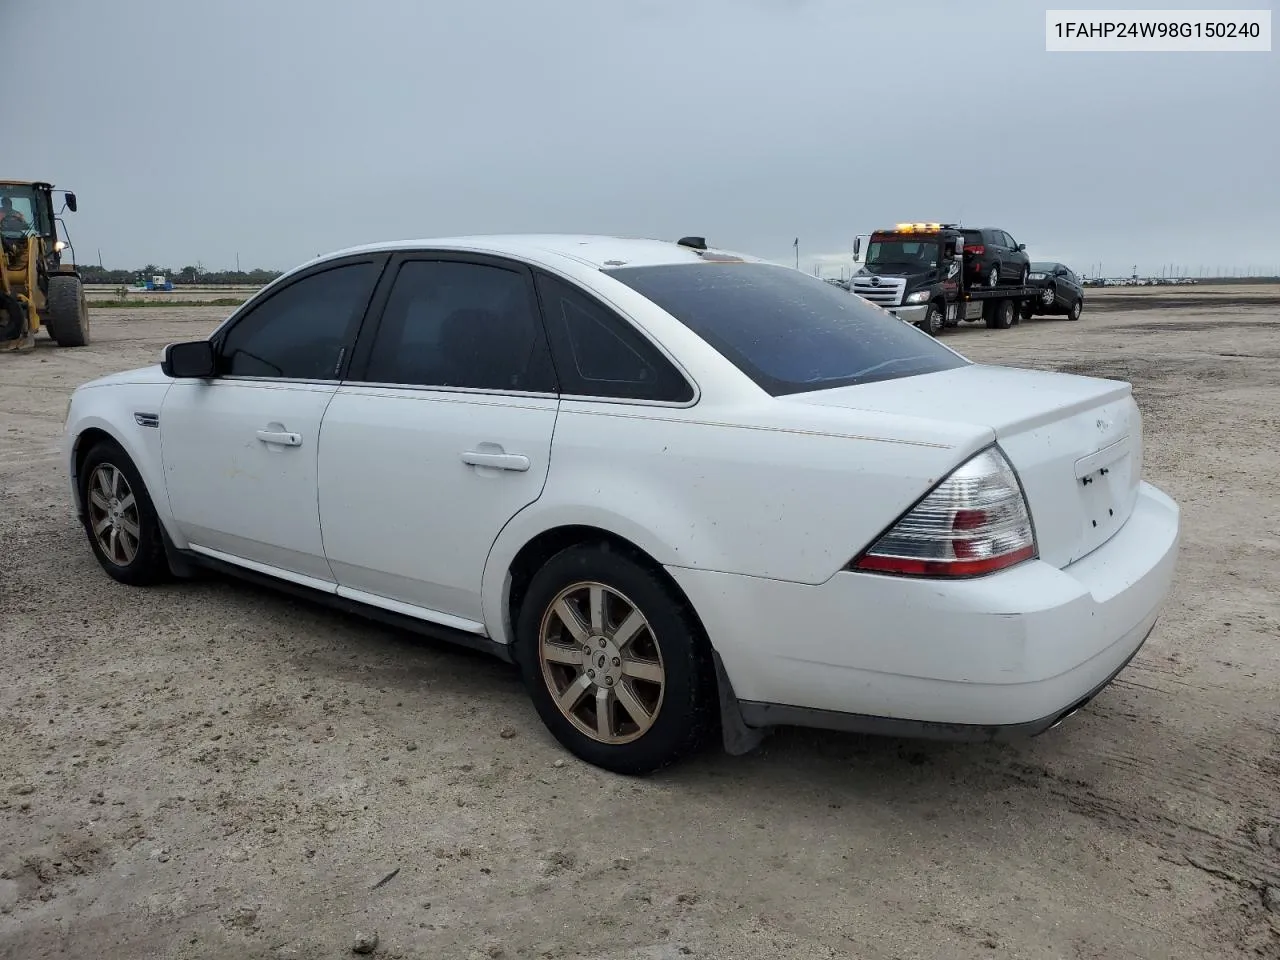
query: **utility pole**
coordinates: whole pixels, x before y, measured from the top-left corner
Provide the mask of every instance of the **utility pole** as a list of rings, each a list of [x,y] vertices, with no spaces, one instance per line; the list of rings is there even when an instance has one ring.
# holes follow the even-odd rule
[[[795,267],[798,271],[799,267],[799,261],[798,240],[797,236],[793,242],[793,246],[795,251]]]

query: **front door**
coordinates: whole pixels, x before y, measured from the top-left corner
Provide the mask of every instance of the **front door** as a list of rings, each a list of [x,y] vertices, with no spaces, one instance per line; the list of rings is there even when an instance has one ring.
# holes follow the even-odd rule
[[[317,501],[316,467],[322,417],[333,397],[382,263],[380,258],[364,258],[313,271],[286,282],[230,320],[214,337],[220,375],[208,380],[178,380],[167,393],[160,415],[161,446],[167,495],[179,531],[197,551],[319,587],[333,582],[321,543]]]
[[[322,424],[318,473],[320,515],[325,551],[342,595],[475,632],[481,632],[481,581],[488,552],[503,527],[517,512],[540,496],[548,469],[558,402],[549,351],[529,272],[523,266],[496,259],[422,253],[393,261],[394,279],[378,322],[363,335],[349,380],[336,391]]]

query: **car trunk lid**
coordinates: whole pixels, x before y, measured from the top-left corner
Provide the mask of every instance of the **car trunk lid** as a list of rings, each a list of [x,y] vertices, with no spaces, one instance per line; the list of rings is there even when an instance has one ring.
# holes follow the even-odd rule
[[[1064,568],[1102,545],[1124,525],[1136,503],[1143,459],[1142,419],[1127,382],[1038,371],[973,364],[953,370],[789,396],[785,401],[881,412],[987,427],[1012,464],[1026,494],[1041,560]]]

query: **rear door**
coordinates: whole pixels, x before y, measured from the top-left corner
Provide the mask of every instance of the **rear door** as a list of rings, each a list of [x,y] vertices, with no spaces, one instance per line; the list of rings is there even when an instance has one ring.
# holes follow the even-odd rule
[[[349,380],[338,387],[323,420],[318,468],[320,521],[326,555],[343,596],[481,634],[481,580],[488,551],[502,528],[517,512],[540,496],[547,473],[558,406],[557,386],[530,271],[522,265],[502,259],[423,251],[394,259],[373,308],[378,318],[361,333]]]

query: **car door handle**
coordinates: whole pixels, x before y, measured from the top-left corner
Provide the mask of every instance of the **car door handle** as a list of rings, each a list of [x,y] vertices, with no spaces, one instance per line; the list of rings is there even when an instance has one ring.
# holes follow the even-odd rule
[[[463,463],[479,467],[486,467],[521,472],[528,471],[530,467],[530,461],[528,457],[516,454],[483,452],[477,451],[467,451],[462,454]]]
[[[258,430],[255,435],[263,443],[286,446],[300,446],[302,442],[301,434],[281,431]]]

